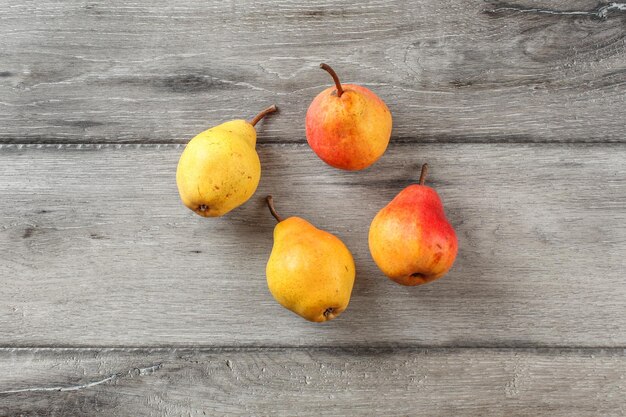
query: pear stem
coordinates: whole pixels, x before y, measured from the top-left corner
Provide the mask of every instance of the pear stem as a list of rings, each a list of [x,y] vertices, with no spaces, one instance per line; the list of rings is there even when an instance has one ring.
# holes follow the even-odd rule
[[[251,119],[249,123],[253,126],[254,126],[262,119],[267,115],[276,112],[278,109],[276,105],[273,105],[263,110],[259,113],[252,119]]]
[[[344,91],[337,75],[333,69],[328,65],[324,63],[320,63],[320,67],[329,73],[333,79],[336,85],[337,91],[337,97],[341,97]]]
[[[427,163],[424,163],[422,166],[419,181],[420,186],[425,184],[426,177],[428,173],[428,169],[429,167]]]
[[[279,223],[283,221],[282,217],[278,215],[278,214],[275,209],[273,199],[274,198],[270,195],[266,196],[266,200],[269,210],[272,215]]]

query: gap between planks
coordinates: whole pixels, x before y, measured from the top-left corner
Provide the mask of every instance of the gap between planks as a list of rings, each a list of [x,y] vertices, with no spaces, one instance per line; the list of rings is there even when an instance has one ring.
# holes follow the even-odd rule
[[[0,151],[6,149],[115,149],[138,149],[142,148],[153,149],[179,149],[187,145],[188,141],[179,143],[173,142],[131,142],[127,143],[111,142],[96,142],[92,143],[88,142],[81,143],[59,142],[34,142],[12,143],[3,143],[0,140]],[[582,142],[578,141],[574,142],[535,142],[521,141],[517,142],[505,141],[500,142],[492,141],[447,141],[417,142],[409,140],[404,141],[392,139],[389,144],[389,148],[398,145],[412,145],[416,147],[436,144],[445,145],[455,144],[462,145],[490,145],[524,147],[547,147],[556,148],[561,147],[565,148],[572,147],[591,147],[595,148],[608,147],[621,147],[626,145],[626,142],[607,141],[603,142],[596,141]],[[257,143],[255,148],[266,148],[286,146],[303,147],[309,147],[307,141],[285,141],[283,142],[275,142]]]
[[[486,345],[465,345],[433,346],[404,344],[393,346],[361,345],[349,346],[333,346],[315,345],[311,346],[267,345],[233,346],[189,345],[133,346],[97,346],[69,345],[41,346],[36,345],[26,346],[0,346],[0,354],[33,352],[37,353],[88,352],[110,353],[125,352],[165,353],[170,352],[225,353],[248,352],[280,352],[284,351],[307,352],[327,352],[351,354],[379,354],[409,352],[418,353],[451,353],[467,351],[504,352],[519,352],[541,354],[564,354],[620,356],[626,355],[626,346],[587,346],[583,347],[569,346],[553,346],[531,345],[526,346]]]
[[[531,138],[523,136],[515,137],[509,136],[496,139],[488,137],[480,139],[473,137],[466,139],[462,137],[449,137],[441,138],[435,136],[431,137],[422,137],[417,140],[413,137],[401,137],[391,138],[389,146],[396,144],[413,144],[417,145],[434,144],[489,144],[500,145],[504,144],[517,145],[529,144],[546,145],[555,145],[559,144],[567,146],[573,144],[590,145],[625,144],[621,139],[595,139],[591,136],[582,140],[562,140],[558,142],[550,142],[544,141],[539,138]],[[183,139],[161,140],[152,140],[144,138],[122,140],[110,139],[102,139],[86,142],[70,142],[63,140],[29,137],[25,138],[7,139],[0,138],[0,148],[9,146],[65,146],[122,146],[177,146],[186,145],[193,137],[193,135]],[[304,138],[300,140],[282,140],[274,142],[257,142],[256,146],[297,145],[306,145],[308,141]]]

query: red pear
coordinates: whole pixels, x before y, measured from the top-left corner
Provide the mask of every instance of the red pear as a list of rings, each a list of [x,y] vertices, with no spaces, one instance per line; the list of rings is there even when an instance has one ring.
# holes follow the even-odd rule
[[[410,185],[400,192],[387,206],[380,210],[371,223],[369,233],[369,248],[374,261],[386,276],[398,283],[411,286],[424,284],[435,280],[445,275],[451,268],[457,255],[458,245],[455,231],[446,218],[440,197],[434,189],[424,185],[429,165],[423,164],[419,184]]]
[[[329,72],[335,82],[335,87],[328,88],[321,92],[312,102],[306,114],[306,134],[308,143],[316,154],[324,161],[333,167],[348,170],[360,170],[368,167],[378,160],[384,153],[390,140],[392,125],[392,119],[391,114],[386,105],[375,93],[364,87],[352,84],[341,84],[338,77],[331,67],[325,64],[320,64],[321,68]]]

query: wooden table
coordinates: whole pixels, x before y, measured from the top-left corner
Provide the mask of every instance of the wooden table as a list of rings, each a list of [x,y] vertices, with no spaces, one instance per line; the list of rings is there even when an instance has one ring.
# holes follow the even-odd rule
[[[0,7],[0,212],[0,416],[191,416],[214,415],[322,416],[372,415],[477,416],[613,416],[626,414],[626,4],[578,0],[491,2],[459,0],[284,1],[7,1]],[[357,279],[349,309],[337,320],[324,324],[308,323],[278,306],[267,292],[264,269],[271,247],[274,222],[262,202],[272,192],[283,215],[299,215],[342,237],[355,254]],[[414,181],[423,162],[431,164],[430,184],[439,191],[460,240],[460,254],[452,271],[444,280],[410,289],[393,284],[376,269],[367,249],[367,228],[374,214],[402,188]],[[244,206],[219,219],[201,219],[179,203],[174,169],[185,142],[197,132],[232,118],[247,118],[274,102],[281,112],[260,123],[258,149],[264,170],[257,194]],[[323,61],[333,65],[343,80],[369,86],[386,101],[394,117],[393,141],[383,159],[363,172],[342,172],[324,165],[306,145],[303,120],[308,103],[332,80],[317,66]]]

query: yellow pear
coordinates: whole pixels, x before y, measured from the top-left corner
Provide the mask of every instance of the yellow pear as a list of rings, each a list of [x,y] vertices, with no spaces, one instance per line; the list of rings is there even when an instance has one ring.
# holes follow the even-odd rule
[[[271,106],[261,112],[250,121],[242,120],[233,120],[204,131],[193,138],[187,145],[180,158],[177,169],[176,179],[180,197],[185,206],[203,217],[217,217],[225,214],[246,202],[254,193],[260,180],[261,170],[259,158],[255,148],[256,142],[256,131],[254,127],[263,117],[277,110],[276,106]]]
[[[292,217],[283,220],[274,209],[272,197],[268,195],[267,200],[270,211],[278,222],[274,230],[274,244],[266,268],[267,281],[270,292],[281,305],[308,320],[315,322],[323,322],[335,318],[347,308],[355,279],[355,264],[351,253],[342,241],[332,234],[317,228],[302,218]]]

